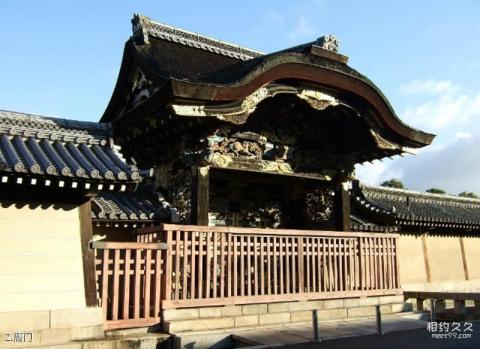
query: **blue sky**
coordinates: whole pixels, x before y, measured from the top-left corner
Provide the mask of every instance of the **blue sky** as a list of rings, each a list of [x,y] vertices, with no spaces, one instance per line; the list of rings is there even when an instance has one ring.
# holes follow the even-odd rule
[[[19,0],[0,2],[0,109],[4,109],[83,120],[98,120],[107,105],[117,77],[124,45],[131,33],[130,18],[137,12],[165,23],[263,51],[269,52],[312,40],[325,34],[336,34],[341,40],[340,52],[350,57],[349,64],[373,80],[384,92],[401,118],[411,125],[439,135],[433,145],[418,154],[358,167],[357,174],[361,179],[373,183],[392,177],[400,177],[410,189],[424,190],[435,185],[455,194],[465,189],[480,192],[480,153],[480,50],[480,0],[380,1],[278,0],[204,1],[69,1]]]

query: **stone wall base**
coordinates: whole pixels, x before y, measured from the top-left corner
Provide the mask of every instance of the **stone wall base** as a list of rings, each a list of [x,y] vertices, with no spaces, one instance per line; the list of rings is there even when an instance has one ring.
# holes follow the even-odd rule
[[[34,347],[59,343],[66,343],[78,340],[104,338],[103,323],[103,314],[101,308],[93,307],[89,308],[48,310],[40,311],[4,312],[0,312],[0,348],[15,348]]]
[[[215,330],[224,329],[282,325],[312,322],[312,309],[317,309],[319,321],[335,320],[351,318],[375,316],[375,305],[381,305],[381,314],[388,314],[412,310],[411,305],[404,303],[403,295],[396,296],[383,296],[322,300],[251,304],[247,305],[236,305],[177,309],[164,309],[162,315],[164,331],[173,334],[184,333],[194,331]]]

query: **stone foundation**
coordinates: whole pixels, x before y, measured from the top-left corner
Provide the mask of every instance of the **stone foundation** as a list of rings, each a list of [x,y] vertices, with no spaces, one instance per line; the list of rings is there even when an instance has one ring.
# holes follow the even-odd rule
[[[2,339],[0,342],[0,348],[14,348],[35,347],[69,342],[78,340],[100,338],[104,338],[103,323],[103,314],[101,308],[93,307],[89,308],[48,310],[36,311],[8,312],[0,312],[0,336]],[[14,341],[16,333],[23,333],[25,337],[25,342]]]
[[[175,309],[164,309],[162,315],[164,331],[174,334],[197,331],[255,327],[263,327],[312,322],[312,309],[318,309],[319,321],[336,320],[371,316],[375,316],[375,305],[381,305],[381,314],[388,314],[411,310],[411,304],[405,304],[402,294],[397,296],[386,296],[324,300],[266,303],[195,308]]]

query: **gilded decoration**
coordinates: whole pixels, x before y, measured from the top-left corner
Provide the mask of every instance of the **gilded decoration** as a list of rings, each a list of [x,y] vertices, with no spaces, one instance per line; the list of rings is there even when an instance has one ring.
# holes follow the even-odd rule
[[[323,110],[331,106],[335,106],[339,105],[338,100],[331,96],[322,92],[317,90],[307,89],[302,89],[296,94],[299,98],[304,100],[313,108],[317,110]]]
[[[276,145],[269,143],[265,137],[254,133],[244,133],[241,138],[230,138],[215,136],[209,138],[209,148],[205,159],[214,166],[222,168],[228,168],[226,167],[248,169],[283,174],[293,174],[294,172],[290,164],[283,161],[290,158],[292,148],[282,145]],[[242,137],[249,137],[247,139]]]
[[[293,88],[289,86],[275,85],[271,84],[260,88],[250,95],[240,101],[218,105],[209,105],[203,104],[199,105],[187,104],[172,104],[171,107],[174,113],[181,116],[200,117],[212,117],[229,122],[233,124],[240,125],[246,123],[249,117],[256,109],[261,102],[270,97],[280,94],[292,94],[305,101],[313,108],[317,110],[323,110],[330,106],[335,106],[339,105],[338,100],[332,96],[318,90],[303,88]]]
[[[271,172],[281,174],[293,174],[294,172],[290,164],[286,163],[281,163],[273,161],[268,161],[262,160],[260,164],[261,164],[261,170],[267,172]]]

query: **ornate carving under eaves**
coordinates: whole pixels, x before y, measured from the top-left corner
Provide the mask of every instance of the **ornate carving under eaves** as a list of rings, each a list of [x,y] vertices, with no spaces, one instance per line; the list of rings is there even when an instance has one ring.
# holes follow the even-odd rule
[[[262,171],[273,173],[282,174],[293,174],[294,172],[290,164],[281,162],[269,161],[263,160],[260,162]]]
[[[418,150],[413,148],[408,147],[396,144],[387,140],[381,136],[376,132],[374,130],[370,130],[370,132],[378,148],[386,150],[397,150],[400,152],[404,153],[413,154],[414,155],[418,153]]]
[[[134,76],[132,87],[132,91],[128,98],[125,109],[128,110],[134,108],[144,101],[150,97],[158,90],[158,86],[154,85],[154,83],[146,78],[144,73],[140,70],[138,68]]]
[[[249,117],[256,109],[261,102],[270,97],[280,94],[292,94],[305,101],[313,108],[317,110],[323,110],[330,106],[335,106],[339,105],[339,101],[332,96],[320,91],[306,88],[295,88],[290,86],[274,84],[271,84],[260,88],[250,95],[239,101],[228,103],[212,105],[198,104],[172,104],[171,108],[176,115],[194,117],[212,117],[238,125],[246,123]]]
[[[256,159],[242,158],[238,158],[227,155],[223,155],[218,153],[213,153],[206,159],[207,163],[214,167],[235,169],[257,171],[270,173],[290,175],[295,173],[294,172],[290,164],[284,162],[280,162]]]
[[[263,153],[265,149],[265,142],[259,142],[248,140],[244,140],[233,138],[221,138],[217,143],[213,139],[209,139],[210,151],[224,155],[227,155],[235,157],[241,156],[249,158],[261,158]]]
[[[272,96],[274,94],[269,93],[268,88],[262,87],[254,92],[254,93],[246,97],[243,101],[239,101],[231,103],[227,103],[220,105],[197,105],[175,104],[171,106],[175,114],[184,116],[199,117],[214,117],[220,120],[223,120],[237,125],[244,124],[247,120],[249,115],[254,112],[258,104],[265,99]]]
[[[399,146],[389,141],[388,141],[382,137],[376,132],[374,130],[370,129],[370,132],[376,144],[380,149],[391,150],[395,150],[400,148]]]
[[[242,110],[249,115],[250,114],[254,111],[259,103],[268,97],[274,95],[270,93],[269,93],[268,89],[264,87],[262,87],[254,92],[254,93],[246,97],[243,101],[241,107]]]
[[[301,89],[297,95],[300,98],[304,100],[313,108],[317,110],[323,110],[331,106],[336,106],[340,104],[337,99],[329,95],[317,90],[307,89]]]
[[[208,149],[207,158],[213,153],[218,153],[222,155],[226,155],[232,157],[240,157],[254,159],[285,161],[291,159],[294,148],[292,147],[280,144],[275,144],[268,142],[266,137],[252,132],[238,132],[230,138],[217,136],[209,137],[208,140]]]
[[[232,157],[228,155],[223,155],[218,153],[214,153],[206,160],[209,162],[214,166],[222,168],[228,168],[231,163],[233,162],[233,158]]]

